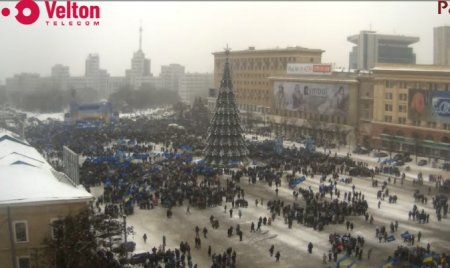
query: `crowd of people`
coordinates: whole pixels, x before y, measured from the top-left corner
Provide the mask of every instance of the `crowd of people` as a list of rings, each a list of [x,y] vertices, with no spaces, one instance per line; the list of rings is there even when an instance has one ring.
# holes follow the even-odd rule
[[[260,231],[263,225],[271,225],[278,218],[291,229],[294,222],[321,231],[331,224],[343,224],[349,233],[342,235],[333,232],[329,237],[331,248],[324,260],[336,261],[338,254],[343,253],[361,260],[363,255],[364,237],[351,235],[356,224],[350,216],[364,216],[366,222],[374,223],[373,216],[369,215],[369,207],[363,191],[354,184],[352,177],[371,177],[373,187],[380,187],[378,209],[386,198],[394,205],[398,199],[388,187],[391,179],[380,184],[374,177],[385,169],[371,168],[366,163],[355,161],[349,155],[342,157],[336,154],[312,152],[302,148],[286,148],[281,155],[263,143],[249,143],[250,157],[265,164],[235,169],[216,169],[193,161],[194,154],[204,147],[202,139],[190,134],[189,129],[181,130],[167,127],[169,120],[121,120],[118,124],[92,129],[68,128],[62,125],[38,126],[29,130],[30,142],[39,150],[55,158],[62,158],[62,145],[66,145],[86,159],[80,169],[80,177],[85,187],[102,186],[103,193],[96,202],[96,208],[115,219],[123,214],[133,214],[135,209],[149,210],[159,206],[166,208],[168,217],[172,216],[172,208],[176,206],[186,206],[186,214],[190,214],[190,207],[202,209],[223,206],[225,211],[232,219],[233,213],[241,218],[243,209],[249,206],[244,189],[240,186],[242,177],[248,177],[248,184],[266,184],[271,187],[275,186],[275,198],[266,202],[268,214],[260,217],[255,222],[251,222],[250,233]],[[181,242],[179,249],[165,250],[165,243],[158,248],[153,247],[143,259],[144,267],[194,267],[188,242]],[[223,253],[214,253],[209,245],[203,248],[211,258],[211,268],[237,267],[237,251],[229,246]],[[293,202],[278,197],[282,184],[290,185],[299,176],[318,180],[320,188],[316,192],[310,187],[292,187]],[[438,220],[447,216],[448,204],[445,196],[436,196],[432,201]],[[408,218],[424,223],[429,222],[429,215],[414,205]],[[208,229],[196,227],[195,232],[195,249],[202,250],[202,241],[207,239]],[[239,237],[239,241],[243,241],[243,231],[239,224],[225,228],[228,237]],[[376,230],[376,239],[387,241],[389,235],[386,226],[378,226]],[[281,249],[269,248],[270,256],[279,261],[281,257]],[[218,218],[211,215],[210,222],[213,229],[219,228]],[[391,221],[390,227],[391,234],[398,231],[398,222]],[[404,175],[395,174],[394,185],[398,177],[403,185]],[[311,255],[314,247],[310,241],[306,248]],[[352,191],[344,191],[340,184],[351,187]],[[255,207],[263,204],[263,200],[255,199]],[[370,259],[371,248],[367,253]]]
[[[338,254],[342,252],[348,256],[354,256],[361,260],[363,255],[363,249],[365,242],[364,238],[360,236],[353,237],[350,233],[346,234],[340,235],[336,233],[329,234],[329,243],[331,244],[331,248],[328,253],[328,262],[332,261],[337,262]],[[325,259],[326,261],[326,256]]]

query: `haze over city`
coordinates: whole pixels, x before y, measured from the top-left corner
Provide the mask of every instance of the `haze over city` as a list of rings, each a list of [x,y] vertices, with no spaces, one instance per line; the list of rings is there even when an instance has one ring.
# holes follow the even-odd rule
[[[51,67],[57,63],[69,66],[71,75],[82,75],[84,71],[84,61],[89,53],[98,53],[100,57],[100,65],[114,76],[123,76],[130,63],[133,52],[138,49],[139,27],[141,19],[143,30],[143,50],[147,57],[151,59],[151,72],[155,75],[159,74],[161,65],[176,63],[186,66],[186,72],[213,72],[213,61],[212,52],[221,51],[227,43],[234,50],[242,50],[254,45],[257,49],[293,46],[299,46],[326,50],[321,61],[333,63],[338,67],[348,67],[348,54],[352,46],[347,37],[358,33],[362,30],[372,30],[385,34],[397,34],[420,37],[420,41],[413,45],[418,64],[431,64],[433,55],[433,27],[445,25],[449,18],[448,14],[438,15],[436,1],[418,2],[220,2],[91,2],[101,7],[100,27],[78,27],[46,26],[42,17],[32,26],[21,26],[12,16],[0,18],[1,53],[0,84],[16,73],[27,72],[49,75]],[[9,7],[15,16],[15,2],[2,2],[2,7]],[[40,7],[44,9],[44,2],[39,2]]]

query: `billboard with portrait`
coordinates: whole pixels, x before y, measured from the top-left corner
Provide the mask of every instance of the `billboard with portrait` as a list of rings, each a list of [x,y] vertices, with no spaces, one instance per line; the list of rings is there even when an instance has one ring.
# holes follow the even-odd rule
[[[424,90],[420,89],[409,89],[409,93],[408,102],[409,105],[408,110],[408,115],[409,119],[414,120],[428,120],[430,117],[430,100],[429,91]]]
[[[445,123],[450,123],[450,92],[442,91],[433,91],[431,95],[431,114],[434,120],[435,121]]]
[[[285,109],[295,111],[300,111],[304,112],[331,115],[347,115],[349,108],[349,100],[350,96],[349,91],[349,86],[342,84],[327,84],[313,83],[291,82],[278,81],[274,82],[273,93],[274,95],[275,107],[279,109]]]

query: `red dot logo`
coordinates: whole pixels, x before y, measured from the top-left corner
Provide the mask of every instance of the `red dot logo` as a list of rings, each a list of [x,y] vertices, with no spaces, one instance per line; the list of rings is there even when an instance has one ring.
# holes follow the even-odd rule
[[[6,17],[10,15],[10,11],[9,8],[4,8],[1,10],[1,14]]]
[[[39,18],[40,12],[39,6],[32,0],[21,0],[15,6],[19,13],[15,16],[17,21],[22,24],[27,25],[33,24]],[[29,14],[25,15],[24,13],[27,9]],[[2,9],[2,13],[3,15],[3,11]]]

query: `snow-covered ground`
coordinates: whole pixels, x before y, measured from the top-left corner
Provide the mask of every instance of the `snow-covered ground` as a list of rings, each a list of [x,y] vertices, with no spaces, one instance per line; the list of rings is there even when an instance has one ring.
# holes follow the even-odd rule
[[[172,114],[173,113],[169,112],[167,108],[162,107],[160,108],[154,108],[142,110],[137,110],[136,112],[128,113],[120,113],[119,116],[121,118],[133,118],[147,116],[145,117],[152,116],[156,116],[154,117],[160,116],[165,117],[163,116],[168,116]],[[49,119],[60,121],[64,121],[64,113],[66,112],[52,113],[44,113],[28,112],[24,112],[27,114],[27,118],[35,117],[41,121],[45,121]]]
[[[348,233],[344,225],[327,225],[323,231],[319,232],[294,222],[292,229],[288,229],[282,218],[278,216],[271,226],[262,226],[262,232],[250,233],[251,222],[257,223],[259,217],[269,216],[266,204],[268,200],[276,199],[275,189],[262,182],[253,185],[248,184],[248,179],[243,177],[240,184],[245,191],[249,204],[249,208],[242,208],[242,219],[238,215],[238,209],[234,209],[233,218],[221,207],[202,209],[190,208],[191,215],[186,214],[186,205],[173,208],[173,216],[170,220],[166,216],[166,209],[159,206],[151,210],[141,210],[136,207],[134,214],[127,217],[128,224],[134,227],[135,234],[127,239],[137,242],[136,251],[149,250],[162,244],[162,236],[166,236],[168,249],[178,247],[181,241],[188,241],[191,246],[193,261],[200,267],[210,267],[211,261],[207,254],[208,245],[212,246],[212,252],[221,253],[229,246],[236,250],[238,267],[254,268],[285,267],[336,267],[335,263],[322,264],[322,255],[330,249],[328,234],[336,232],[340,234]],[[409,179],[402,186],[398,180],[396,185],[389,184],[390,194],[399,196],[396,204],[389,204],[386,200],[381,203],[381,210],[377,208],[377,192],[381,187],[373,188],[369,178],[352,178],[357,190],[364,194],[369,206],[369,214],[373,215],[375,221],[372,225],[366,222],[362,216],[346,218],[355,225],[352,235],[362,235],[366,240],[363,258],[357,267],[381,267],[383,260],[394,252],[398,245],[405,245],[399,235],[406,230],[416,235],[419,229],[422,233],[421,246],[431,243],[431,249],[440,252],[450,250],[450,219],[446,218],[438,222],[432,206],[431,197],[437,194],[432,185],[425,180],[424,186],[413,185]],[[407,218],[414,204],[413,192],[417,189],[428,197],[428,204],[416,204],[419,210],[425,209],[430,215],[430,224],[420,224]],[[394,235],[397,240],[387,243],[379,243],[375,236],[375,227],[385,225],[389,231],[390,221],[399,221],[399,230]],[[202,238],[202,249],[194,249],[195,227],[208,227],[208,239]],[[277,197],[291,204],[295,200],[284,179],[282,186]],[[423,171],[426,179],[428,172],[435,174],[443,171],[415,166],[408,163],[411,167],[410,177],[415,177],[418,170]],[[317,193],[319,185],[319,175],[313,178],[309,177],[300,186],[305,189],[310,186]],[[237,236],[227,237],[227,229],[231,226],[235,227],[239,224],[244,234],[242,243]],[[378,158],[352,154],[355,159],[367,161],[372,165],[377,165]],[[280,250],[281,256],[280,262],[276,262],[274,257],[270,257],[268,250],[271,245],[275,245],[275,252]],[[341,192],[341,201],[345,192],[351,192],[352,184],[338,183],[338,188]],[[219,229],[212,229],[208,219],[212,215],[220,221]],[[348,148],[339,150],[332,148],[332,153],[347,155]],[[307,245],[311,241],[314,245],[313,254],[308,254]],[[255,199],[264,199],[264,206],[255,206]],[[367,250],[372,247],[372,258],[367,261]],[[375,176],[380,182],[387,181],[387,176]],[[101,193],[101,189],[97,187],[92,190],[97,195]],[[306,205],[300,196],[297,202],[302,206]],[[142,238],[147,233],[148,240],[145,244]],[[432,186],[432,193],[428,195],[428,186]],[[285,142],[285,146],[293,146],[293,143]],[[226,203],[228,210],[232,203]],[[450,176],[444,172],[445,178]],[[226,180],[226,174],[221,179]]]
[[[161,107],[159,108],[154,108],[142,110],[139,110],[135,112],[129,113],[120,113],[119,116],[121,118],[126,118],[131,119],[139,117],[146,117],[151,116],[155,117],[162,116],[168,116],[172,114],[173,114],[173,112],[169,112],[167,108]]]
[[[28,118],[34,117],[40,120],[41,121],[45,121],[49,119],[60,121],[63,121],[64,119],[64,112],[58,113],[42,113],[26,112]]]

